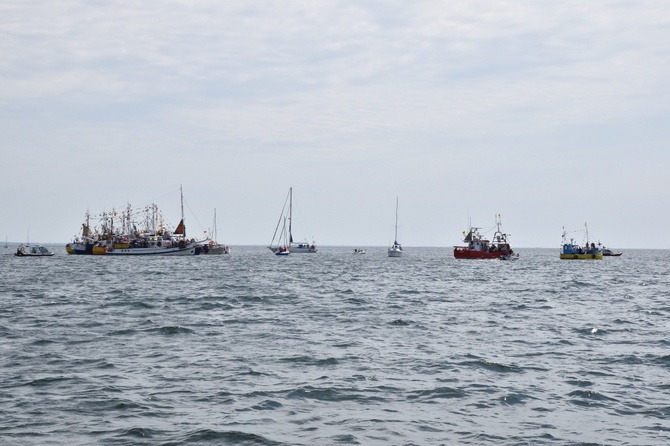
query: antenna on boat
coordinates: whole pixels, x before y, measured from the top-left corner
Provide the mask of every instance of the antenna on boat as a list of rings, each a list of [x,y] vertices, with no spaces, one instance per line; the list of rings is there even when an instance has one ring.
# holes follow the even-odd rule
[[[184,220],[184,216],[183,197],[183,189],[181,183],[180,186],[180,192],[181,212],[181,218],[183,226],[183,240],[186,240],[186,232]]]
[[[289,192],[289,209],[288,226],[289,244],[293,242],[292,233],[292,187],[290,187]]]
[[[585,223],[586,240],[587,247],[589,243],[589,241],[588,229],[587,222],[585,222]]]

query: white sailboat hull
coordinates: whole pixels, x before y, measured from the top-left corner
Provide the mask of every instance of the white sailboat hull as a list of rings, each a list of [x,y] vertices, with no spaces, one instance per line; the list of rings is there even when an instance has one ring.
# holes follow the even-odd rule
[[[389,248],[388,251],[388,256],[391,257],[401,257],[403,253],[404,252],[400,249]]]
[[[317,251],[316,246],[312,244],[313,245],[311,245],[304,243],[306,244],[296,244],[298,245],[291,244],[288,250],[292,253],[316,253]]]

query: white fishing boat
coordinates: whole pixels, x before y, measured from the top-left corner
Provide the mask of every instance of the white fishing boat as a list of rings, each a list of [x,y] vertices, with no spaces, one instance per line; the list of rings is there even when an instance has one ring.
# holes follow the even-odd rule
[[[14,255],[18,257],[39,257],[52,256],[55,254],[49,250],[45,247],[41,245],[25,245],[21,244]]]
[[[271,242],[268,248],[276,254],[285,252],[285,248],[291,253],[316,253],[317,251],[316,245],[314,241],[311,244],[307,242],[301,242],[295,243],[293,239],[292,228],[293,215],[292,214],[292,188],[291,186],[286,200]],[[282,245],[281,243],[282,233],[278,230],[283,220],[287,238]]]
[[[398,206],[398,197],[396,200],[395,227],[395,231],[394,242],[388,249],[388,257],[401,257],[403,253],[402,247],[400,243],[399,244],[397,240],[397,236]]]
[[[114,236],[109,244],[103,247],[105,250],[104,255],[119,256],[164,255],[170,256],[181,255],[196,255],[201,253],[201,246],[193,239],[187,239],[183,205],[183,191],[180,185],[181,213],[181,219],[175,230],[171,234],[169,231],[159,228],[145,232]],[[93,248],[94,254],[96,253],[96,247]]]
[[[142,210],[132,210],[129,203],[127,210],[118,214],[114,211],[110,212],[103,212],[100,216],[100,228],[92,229],[90,225],[90,215],[86,212],[86,220],[82,227],[82,234],[66,246],[68,254],[91,255],[126,256],[165,255],[198,255],[203,248],[193,239],[187,239],[183,208],[183,193],[180,186],[181,202],[181,220],[174,231],[167,229],[162,214],[156,205],[147,206]],[[143,216],[139,220],[135,217],[139,214]]]
[[[230,248],[227,245],[218,243],[217,240],[217,228],[216,213],[216,209],[214,209],[214,220],[213,239],[209,239],[205,241],[202,245],[202,249],[201,254],[210,255],[216,255],[227,254],[230,252]]]

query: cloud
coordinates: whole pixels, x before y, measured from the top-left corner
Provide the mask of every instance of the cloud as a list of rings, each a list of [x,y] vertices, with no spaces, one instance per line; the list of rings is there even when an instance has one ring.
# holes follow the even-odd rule
[[[577,200],[599,198],[616,207],[615,195],[630,200],[646,191],[655,198],[667,183],[660,166],[668,164],[667,131],[662,129],[668,115],[669,5],[656,0],[597,3],[475,0],[457,3],[437,1],[326,1],[248,2],[192,1],[107,2],[14,0],[0,4],[0,131],[17,164],[37,166],[37,172],[78,168],[77,179],[88,184],[115,183],[88,166],[120,166],[138,182],[148,176],[165,188],[167,182],[206,183],[199,173],[204,165],[226,166],[227,178],[221,184],[243,184],[258,195],[280,165],[298,173],[317,169],[321,193],[335,197],[338,186],[346,196],[365,188],[371,194],[390,194],[386,172],[401,167],[403,176],[395,182],[430,204],[437,194],[461,207],[469,205],[460,190],[474,164],[491,181],[475,182],[471,191],[481,200],[497,187],[515,201],[547,202],[541,193],[566,194]],[[607,178],[581,195],[582,186],[563,187],[564,173],[574,166],[597,165],[636,183],[627,189]],[[58,178],[59,187],[70,192],[81,186],[72,178]],[[182,178],[152,178],[158,172],[172,172],[179,163]],[[121,202],[139,187],[132,181],[121,194]],[[499,179],[501,170],[516,176]],[[17,180],[14,171],[4,181]]]

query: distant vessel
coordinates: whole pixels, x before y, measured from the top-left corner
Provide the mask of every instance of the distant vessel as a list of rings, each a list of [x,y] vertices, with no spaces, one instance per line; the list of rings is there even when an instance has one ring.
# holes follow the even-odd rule
[[[596,246],[595,243],[589,243],[588,228],[587,224],[585,222],[586,244],[584,247],[580,247],[572,237],[568,243],[565,229],[563,229],[562,240],[562,248],[560,254],[560,259],[594,260],[601,260],[603,256],[603,250]]]
[[[278,243],[274,250],[275,255],[280,256],[287,256],[291,253],[290,249],[290,245],[288,233],[287,228],[287,217],[283,217],[283,224]]]
[[[97,241],[97,237],[92,232],[90,228],[90,215],[88,210],[85,215],[85,221],[82,225],[81,237],[75,236],[73,241],[65,246],[68,254],[87,255],[93,255],[93,248]]]
[[[6,241],[4,247],[6,249],[8,249],[9,248],[7,240],[7,236],[6,238]]]
[[[398,196],[396,199],[395,226],[394,242],[388,249],[388,257],[401,257],[403,253],[401,244],[397,242],[397,238],[398,206]]]
[[[49,250],[45,247],[41,245],[33,245],[33,246],[21,244],[14,255],[18,257],[41,257],[52,256],[55,254]]]
[[[470,227],[469,232],[464,235],[463,242],[467,243],[467,246],[454,246],[454,257],[458,259],[493,259],[500,258],[506,260],[517,258],[514,253],[507,239],[509,235],[502,232],[500,214],[496,214],[496,230],[493,235],[492,241],[484,238],[478,231],[482,228]]]
[[[227,245],[218,243],[217,240],[217,230],[216,213],[216,209],[214,209],[214,225],[213,234],[214,238],[207,241],[202,245],[202,249],[201,254],[214,255],[227,254],[230,252],[230,248]]]
[[[366,254],[366,250],[365,249],[355,248],[353,252],[353,254]]]
[[[518,260],[519,258],[519,254],[517,253],[513,253],[509,254],[503,254],[498,258],[501,260]]]
[[[277,255],[288,255],[284,252],[297,253],[316,253],[317,249],[314,240],[311,244],[307,242],[294,243],[292,232],[292,186],[287,197],[270,245],[268,248]],[[279,232],[279,238],[277,238],[279,227],[283,222],[282,232]],[[288,204],[288,212],[286,213],[287,202]],[[286,239],[282,243],[282,238]]]
[[[616,256],[620,256],[623,254],[620,252],[615,252],[610,249],[603,246],[602,250],[603,252],[603,256],[613,256],[618,257]]]

